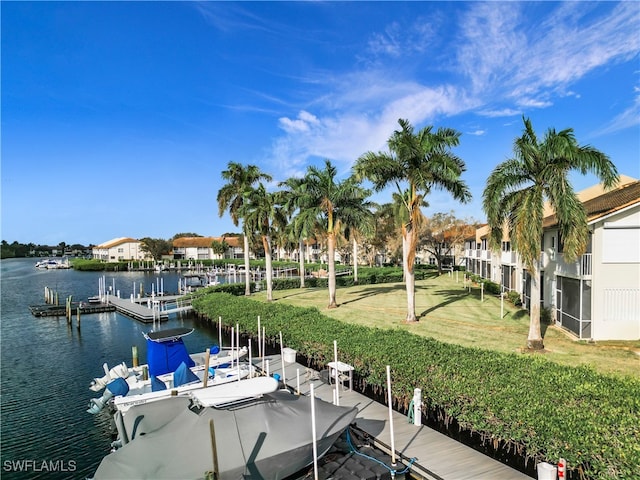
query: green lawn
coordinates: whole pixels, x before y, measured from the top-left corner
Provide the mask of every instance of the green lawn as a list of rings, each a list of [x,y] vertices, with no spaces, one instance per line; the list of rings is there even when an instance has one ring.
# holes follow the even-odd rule
[[[504,301],[504,318],[500,318],[501,310],[500,299],[486,294],[481,302],[479,287],[472,287],[471,292],[463,288],[461,275],[457,283],[455,274],[436,277],[416,282],[416,312],[420,321],[411,325],[404,322],[406,311],[406,295],[403,283],[356,286],[337,290],[338,308],[328,309],[328,291],[324,288],[273,291],[274,301],[300,306],[316,306],[322,313],[342,321],[382,328],[402,328],[417,334],[431,337],[444,342],[505,352],[526,353],[526,342],[529,325],[529,316],[523,311]],[[630,342],[605,342],[589,343],[576,340],[560,328],[542,324],[546,356],[549,360],[568,365],[590,365],[598,371],[605,373],[617,373],[640,377],[640,341]],[[255,293],[255,298],[265,300],[265,292]]]

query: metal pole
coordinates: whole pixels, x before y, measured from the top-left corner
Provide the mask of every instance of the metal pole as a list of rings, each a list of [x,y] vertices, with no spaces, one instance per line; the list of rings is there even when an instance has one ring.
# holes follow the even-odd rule
[[[387,389],[389,417],[389,421],[391,442],[392,467],[396,465],[395,442],[394,438],[393,419],[392,398],[391,387],[390,366],[388,365],[386,366],[387,382]]]

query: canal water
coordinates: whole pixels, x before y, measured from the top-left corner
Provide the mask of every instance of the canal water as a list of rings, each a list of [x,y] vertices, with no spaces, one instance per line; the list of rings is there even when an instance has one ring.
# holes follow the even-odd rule
[[[81,272],[73,270],[40,270],[35,268],[36,259],[7,259],[0,261],[0,403],[1,409],[0,478],[5,479],[62,479],[91,477],[102,459],[110,450],[110,418],[108,412],[92,415],[86,412],[89,400],[99,394],[88,389],[91,379],[103,375],[102,364],[106,362],[110,367],[123,361],[131,366],[132,346],[137,345],[140,363],[146,363],[146,346],[143,334],[153,328],[115,312],[82,316],[79,329],[74,316],[71,326],[63,317],[33,317],[28,306],[44,304],[45,286],[58,292],[59,303],[63,305],[67,296],[73,295],[73,301],[82,301],[98,293],[99,279],[104,276],[106,286],[121,291],[121,297],[129,297],[135,287],[138,292],[141,281],[145,292],[157,291],[158,284],[168,293],[177,293],[180,274],[175,272],[152,273],[136,272]],[[196,331],[184,339],[190,352],[202,351],[218,341],[215,329],[198,325],[194,317],[171,315],[168,322],[162,322],[162,329],[180,326],[195,327]]]

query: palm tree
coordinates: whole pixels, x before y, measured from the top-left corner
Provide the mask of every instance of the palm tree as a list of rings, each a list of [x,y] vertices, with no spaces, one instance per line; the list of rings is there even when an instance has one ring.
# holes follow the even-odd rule
[[[357,205],[361,205],[363,208],[351,209],[347,209],[343,215],[344,229],[344,235],[346,239],[351,241],[352,245],[353,265],[353,277],[354,283],[358,284],[358,241],[372,234],[374,227],[374,218],[373,209],[377,207],[376,203],[366,200],[372,192],[359,187],[360,192],[356,193],[354,200]],[[359,193],[360,199],[356,199]]]
[[[228,182],[219,190],[217,197],[218,209],[220,218],[228,210],[234,225],[238,226],[241,215],[240,213],[247,197],[255,185],[262,180],[269,181],[273,180],[271,176],[262,172],[256,165],[247,165],[246,167],[236,162],[228,162],[227,170],[221,171],[221,177]],[[251,295],[250,284],[249,238],[248,233],[243,225],[244,243],[245,279],[245,295]]]
[[[466,170],[464,162],[450,151],[459,144],[460,133],[452,129],[440,127],[435,132],[431,126],[425,127],[416,133],[410,123],[404,119],[399,119],[400,129],[395,131],[387,141],[390,152],[367,152],[355,162],[354,171],[357,177],[369,179],[373,184],[375,190],[380,191],[390,185],[395,186],[398,194],[402,196],[404,211],[406,218],[402,228],[404,273],[407,296],[407,322],[417,321],[415,313],[415,287],[414,266],[419,222],[422,215],[420,208],[433,187],[450,192],[455,199],[467,203],[471,197],[468,187],[459,177]]]
[[[240,213],[244,217],[245,223],[246,231],[257,232],[261,237],[265,254],[265,261],[267,292],[267,301],[273,301],[272,288],[272,278],[273,274],[272,261],[272,237],[274,233],[274,227],[280,227],[285,225],[286,222],[281,207],[276,203],[276,194],[267,192],[263,184],[261,182],[257,188],[253,189],[247,197],[245,202],[242,207]]]
[[[303,249],[305,240],[314,235],[320,227],[316,213],[305,207],[304,202],[305,202],[306,184],[304,179],[292,177],[280,183],[279,186],[286,188],[279,192],[280,197],[279,200],[290,219],[287,229],[293,239],[297,240],[298,244],[299,256],[300,288],[305,288],[305,273]]]
[[[320,169],[314,166],[309,166],[303,181],[305,185],[299,203],[300,210],[303,214],[308,225],[313,224],[312,218],[321,226],[320,236],[326,236],[327,242],[328,265],[329,308],[337,308],[336,295],[335,256],[336,240],[346,220],[366,216],[366,204],[365,199],[367,192],[359,186],[358,182],[352,177],[336,183],[337,168],[326,159],[324,169]]]
[[[564,243],[565,258],[569,261],[575,260],[587,250],[588,230],[586,214],[568,179],[569,170],[577,170],[584,174],[591,172],[599,177],[605,188],[612,188],[617,182],[618,176],[616,167],[605,154],[590,146],[579,146],[571,128],[558,132],[550,128],[540,142],[532,127],[530,120],[523,117],[524,129],[522,136],[514,141],[514,156],[495,167],[488,179],[483,195],[483,206],[491,231],[491,241],[493,245],[500,245],[504,227],[508,230],[511,243],[518,252],[531,277],[531,294],[530,325],[527,344],[530,349],[544,349],[540,326],[540,293],[539,274],[540,240],[543,234],[543,215],[545,200],[553,208]]]

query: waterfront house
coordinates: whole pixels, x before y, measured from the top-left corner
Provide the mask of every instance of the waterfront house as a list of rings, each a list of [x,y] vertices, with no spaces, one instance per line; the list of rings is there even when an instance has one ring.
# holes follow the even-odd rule
[[[568,263],[564,260],[562,240],[553,211],[547,205],[543,224],[540,263],[541,307],[548,310],[553,321],[582,340],[640,340],[640,181],[622,175],[617,188],[607,192],[599,184],[577,193],[587,213],[590,237],[586,253],[574,263]],[[468,271],[501,285],[506,292],[512,290],[520,293],[525,307],[529,308],[530,278],[505,232],[499,252],[492,250],[489,244],[489,229],[486,225],[477,229],[475,235],[465,240],[465,258]]]
[[[126,237],[120,237],[105,242],[92,248],[92,258],[102,260],[108,262],[114,262],[132,260],[146,260],[151,259],[150,255],[141,249],[141,242],[132,238]]]

